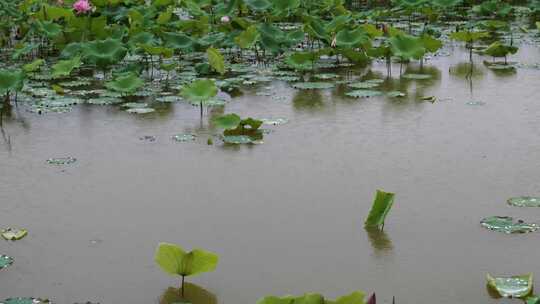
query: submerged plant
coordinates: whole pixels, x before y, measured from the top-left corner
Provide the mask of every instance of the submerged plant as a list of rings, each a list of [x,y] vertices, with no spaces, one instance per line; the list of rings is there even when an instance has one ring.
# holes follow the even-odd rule
[[[184,294],[185,277],[197,275],[202,273],[214,271],[217,266],[219,258],[217,254],[201,249],[194,249],[188,253],[184,249],[177,245],[168,243],[160,243],[155,254],[155,260],[162,270],[168,274],[181,276],[181,285],[182,297]]]

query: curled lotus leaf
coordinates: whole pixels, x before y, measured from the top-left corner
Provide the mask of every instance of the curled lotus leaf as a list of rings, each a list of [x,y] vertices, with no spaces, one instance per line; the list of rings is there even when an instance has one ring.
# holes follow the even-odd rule
[[[527,223],[521,220],[514,221],[513,217],[503,216],[491,216],[481,220],[481,225],[485,228],[491,230],[508,234],[517,233],[525,233],[537,231],[540,227],[538,224],[532,223]]]
[[[6,268],[12,265],[14,260],[13,259],[13,258],[6,255],[0,255],[0,269]]]
[[[540,197],[520,196],[522,197],[514,197],[507,200],[508,204],[513,206],[522,207],[540,207]]]
[[[28,231],[24,229],[18,229],[10,228],[6,228],[1,231],[1,234],[4,239],[13,241],[22,239],[23,238],[28,234]]]
[[[498,293],[501,297],[516,298],[523,298],[527,296],[531,293],[532,289],[533,281],[533,275],[531,274],[520,275],[501,277],[494,277],[487,273],[486,279],[487,279],[488,286]]]

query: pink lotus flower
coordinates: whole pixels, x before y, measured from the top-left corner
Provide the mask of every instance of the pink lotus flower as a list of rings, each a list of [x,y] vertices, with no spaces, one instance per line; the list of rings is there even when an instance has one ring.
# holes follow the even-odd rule
[[[78,14],[85,13],[91,10],[92,8],[91,4],[90,4],[89,0],[79,0],[73,4],[73,8],[77,13]]]
[[[229,16],[225,16],[221,17],[221,22],[224,23],[229,23],[230,21],[230,20]]]

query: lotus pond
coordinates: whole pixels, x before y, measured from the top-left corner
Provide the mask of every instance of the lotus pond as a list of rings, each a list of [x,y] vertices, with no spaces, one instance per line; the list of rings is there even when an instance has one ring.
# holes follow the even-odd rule
[[[404,303],[540,303],[534,292],[534,275],[540,275],[538,259],[540,232],[540,123],[540,2],[464,1],[411,1],[382,2],[245,0],[223,1],[116,0],[72,1],[0,1],[0,106],[0,303],[181,303],[204,304],[231,303],[326,303],[347,304]]]

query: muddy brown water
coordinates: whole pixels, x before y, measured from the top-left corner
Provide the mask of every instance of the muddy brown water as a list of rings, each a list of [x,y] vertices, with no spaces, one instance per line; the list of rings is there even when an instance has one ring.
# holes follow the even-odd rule
[[[0,142],[0,226],[27,227],[30,235],[15,243],[0,241],[0,253],[16,257],[14,266],[0,271],[0,298],[24,296],[48,297],[56,303],[95,302],[112,304],[131,303],[157,303],[170,286],[177,287],[179,280],[163,273],[153,262],[155,247],[162,241],[211,250],[221,255],[217,270],[188,280],[212,293],[219,303],[255,303],[260,296],[319,292],[331,298],[357,290],[376,291],[380,302],[389,303],[394,295],[398,303],[502,303],[489,297],[485,284],[485,273],[502,274],[539,273],[540,233],[504,235],[482,229],[478,221],[489,215],[509,215],[532,221],[540,221],[540,209],[507,207],[506,198],[522,195],[540,195],[540,70],[520,68],[514,73],[498,73],[484,68],[479,57],[471,95],[469,80],[448,72],[467,61],[467,53],[457,50],[451,56],[432,59],[424,68],[436,77],[428,81],[393,81],[394,88],[408,88],[409,96],[400,102],[383,97],[356,99],[343,97],[343,89],[317,91],[294,91],[286,83],[276,82],[272,91],[286,98],[280,102],[265,96],[254,96],[255,88],[229,102],[224,111],[255,117],[288,117],[288,124],[269,128],[276,131],[266,136],[263,146],[224,147],[216,140],[213,146],[206,145],[209,114],[200,122],[198,109],[184,104],[162,106],[157,113],[138,116],[120,111],[117,107],[77,106],[70,113],[39,115],[15,108],[2,124],[7,139]],[[383,233],[365,231],[362,226],[377,188],[398,194]],[[530,64],[540,62],[539,48],[525,45],[511,60]],[[46,158],[76,156],[77,163],[61,167],[47,165]],[[176,133],[199,133],[196,142],[176,143],[169,138]],[[434,103],[414,101],[418,96],[435,95],[441,100]],[[373,76],[384,76],[384,64],[374,63],[371,72]],[[157,136],[155,143],[138,140],[145,135]],[[466,105],[469,100],[482,101],[484,105]]]

